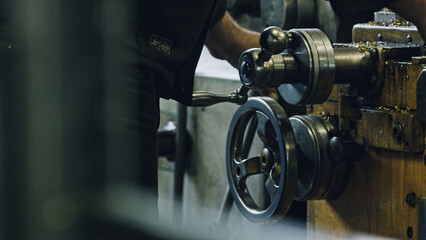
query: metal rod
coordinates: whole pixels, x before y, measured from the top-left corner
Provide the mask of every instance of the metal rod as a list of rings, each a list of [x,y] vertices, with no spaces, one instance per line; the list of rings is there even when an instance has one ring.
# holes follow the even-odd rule
[[[177,143],[176,150],[175,168],[174,175],[174,213],[173,217],[176,223],[181,223],[183,214],[182,213],[183,195],[184,173],[186,154],[185,155],[186,143],[186,136],[187,114],[187,107],[182,104],[178,104],[177,113],[177,117],[178,117],[177,121],[176,142]]]
[[[335,83],[345,83],[365,81],[369,81],[372,75],[373,64],[371,56],[368,50],[361,51],[356,48],[340,48],[334,48],[336,71]]]
[[[247,95],[248,89],[243,86],[239,89],[233,92],[225,94],[221,93],[216,93],[204,91],[197,91],[193,93],[192,98],[192,105],[190,106],[197,107],[204,107],[213,105],[219,103],[227,102],[239,104],[244,104],[247,100]]]
[[[232,195],[230,190],[229,185],[226,188],[225,194],[222,201],[218,216],[217,221],[216,221],[218,226],[222,227],[226,226],[227,222],[229,218],[230,212],[232,207],[233,201]]]

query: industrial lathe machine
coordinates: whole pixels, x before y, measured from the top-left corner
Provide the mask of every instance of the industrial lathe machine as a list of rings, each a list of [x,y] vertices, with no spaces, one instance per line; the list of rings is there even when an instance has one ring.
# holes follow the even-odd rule
[[[226,151],[226,170],[231,194],[236,205],[244,216],[254,222],[278,221],[284,216],[294,201],[307,201],[307,217],[308,239],[327,239],[331,236],[338,238],[351,236],[352,232],[358,232],[404,239],[426,239],[426,164],[425,141],[426,105],[426,51],[424,43],[415,26],[405,20],[399,20],[390,12],[378,12],[373,22],[355,25],[353,29],[353,39],[351,43],[332,43],[323,31],[316,29],[299,29],[283,30],[277,27],[270,27],[264,30],[260,38],[261,49],[249,49],[240,57],[239,70],[241,88],[229,94],[217,94],[205,92],[194,92],[193,106],[206,106],[221,102],[233,102],[241,105],[232,119],[228,132]],[[267,96],[249,97],[248,90],[260,90],[275,87],[281,99],[289,105],[306,107],[307,115],[288,116],[286,107]],[[265,179],[260,191],[265,193],[261,202],[253,196],[247,180],[259,174]],[[256,136],[263,144],[263,148],[255,153],[250,153],[251,143]],[[327,231],[327,237],[322,237],[321,230]]]

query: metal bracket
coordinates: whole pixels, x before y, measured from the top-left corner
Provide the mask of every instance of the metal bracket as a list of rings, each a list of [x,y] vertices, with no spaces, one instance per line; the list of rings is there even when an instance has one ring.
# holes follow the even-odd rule
[[[424,151],[424,130],[415,113],[407,110],[395,109],[391,109],[384,107],[382,107],[376,110],[366,109],[361,109],[361,119],[357,121],[355,141],[356,143],[365,145],[392,150],[415,153],[419,153]]]
[[[407,22],[395,22],[391,24],[385,24],[385,26],[381,23],[370,22],[365,24],[358,24],[354,25],[353,30],[353,42],[368,42],[366,41],[374,42],[372,41],[383,42],[401,44],[409,44],[421,46],[424,42],[416,27]]]

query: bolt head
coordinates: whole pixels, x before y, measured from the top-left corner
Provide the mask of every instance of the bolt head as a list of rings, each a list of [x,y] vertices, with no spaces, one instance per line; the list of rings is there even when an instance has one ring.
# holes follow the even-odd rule
[[[418,200],[416,194],[413,192],[409,193],[406,196],[405,201],[409,206],[414,207],[416,206]]]
[[[404,139],[404,131],[402,125],[399,123],[395,123],[392,127],[392,136],[393,138],[396,143],[401,143]]]
[[[414,234],[413,228],[412,227],[408,227],[407,230],[407,234],[408,238],[412,238]]]

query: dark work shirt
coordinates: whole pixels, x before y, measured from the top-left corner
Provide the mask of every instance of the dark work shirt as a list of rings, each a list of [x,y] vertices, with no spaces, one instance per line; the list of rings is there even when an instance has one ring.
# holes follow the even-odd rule
[[[16,38],[12,33],[11,34],[12,30],[11,28],[13,24],[12,22],[16,17],[17,13],[16,9],[13,9],[12,6],[13,0],[0,0],[0,41],[9,42],[17,42],[15,38]]]
[[[192,100],[193,82],[195,70],[209,27],[212,26],[222,18],[225,12],[226,4],[226,0],[186,0],[182,1],[174,0],[150,0],[148,1],[140,1],[139,11],[140,17],[139,22],[140,26],[138,36],[138,40],[141,50],[141,65],[152,72],[156,81],[157,91],[160,97],[168,99],[171,98],[190,106]]]

